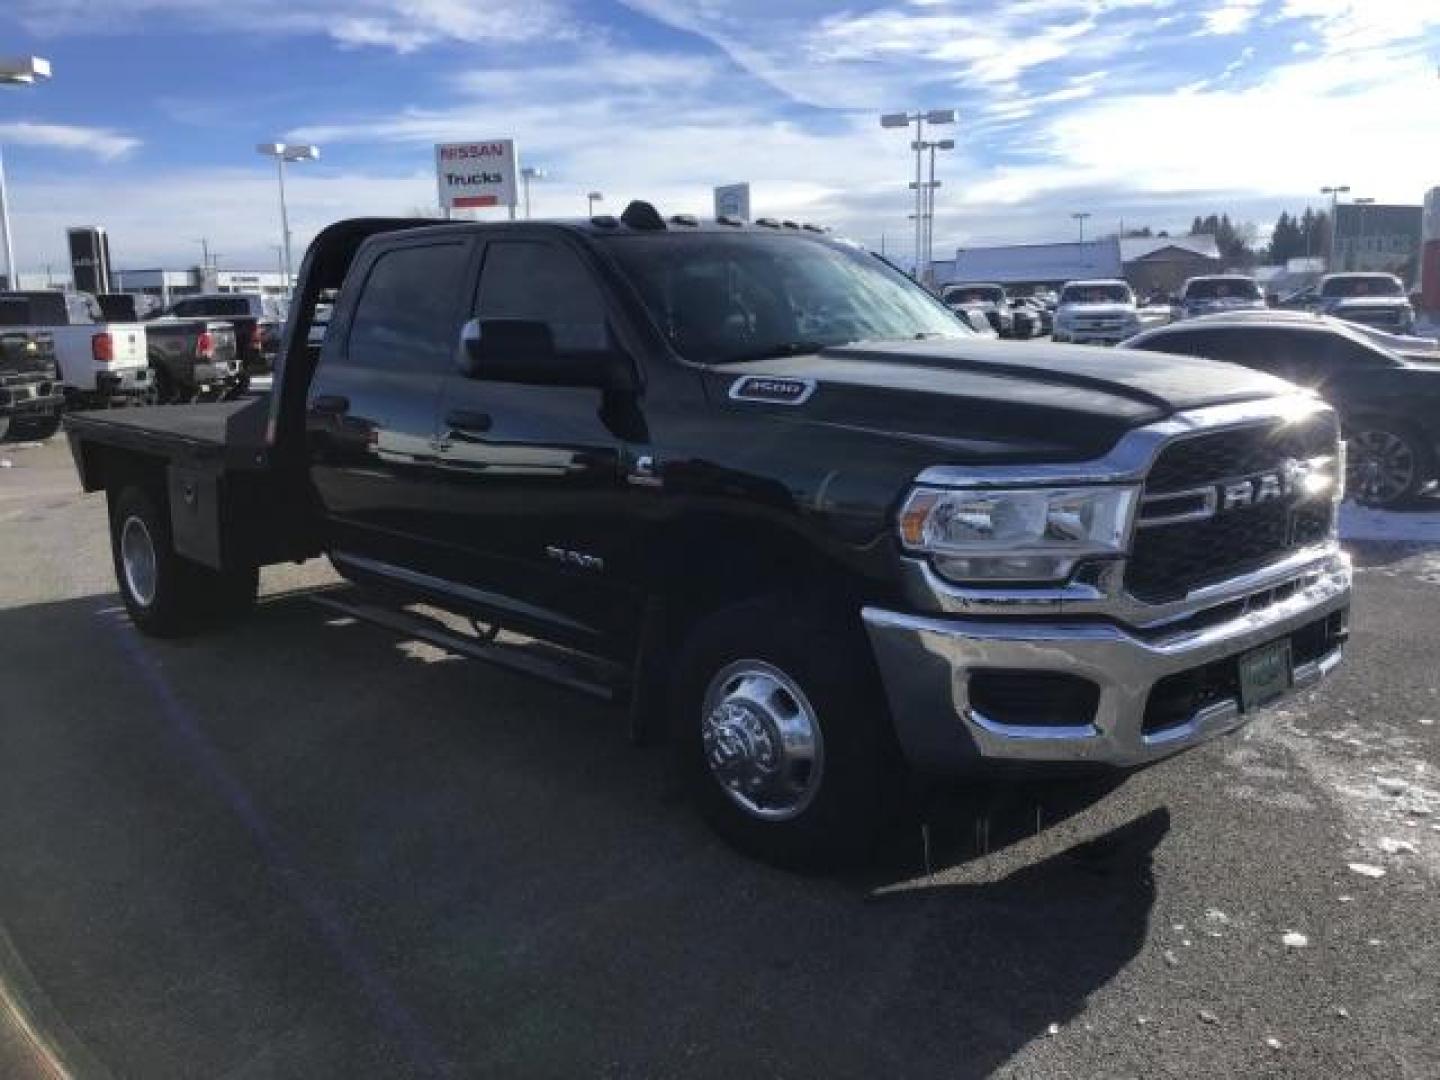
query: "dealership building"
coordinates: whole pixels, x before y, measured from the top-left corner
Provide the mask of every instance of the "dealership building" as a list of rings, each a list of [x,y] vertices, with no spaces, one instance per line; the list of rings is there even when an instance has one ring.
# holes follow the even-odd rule
[[[246,271],[193,268],[185,270],[145,269],[116,271],[112,274],[113,284],[117,291],[140,294],[157,298],[164,306],[176,298],[203,293],[258,293],[282,298],[289,294],[282,274],[276,271]]]
[[[1058,288],[1067,282],[1090,278],[1123,278],[1143,297],[1155,292],[1174,293],[1188,276],[1220,272],[1224,266],[1213,235],[1189,235],[1172,237],[1140,238],[1100,237],[1094,241],[967,248],[959,248],[954,259],[934,263],[934,280],[941,285],[962,282],[981,282],[1001,284],[1023,292],[1040,288]]]

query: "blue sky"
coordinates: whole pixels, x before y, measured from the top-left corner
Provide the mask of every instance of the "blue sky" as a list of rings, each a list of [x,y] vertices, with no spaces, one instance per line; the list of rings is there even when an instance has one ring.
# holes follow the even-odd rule
[[[668,212],[708,212],[712,184],[751,180],[756,211],[820,221],[909,256],[908,136],[878,127],[880,111],[955,107],[957,151],[941,157],[936,254],[961,244],[1069,238],[1073,210],[1092,212],[1091,230],[1129,224],[1182,229],[1195,214],[1226,211],[1267,231],[1279,209],[1320,202],[1318,187],[1339,182],[1381,200],[1414,202],[1440,180],[1440,0],[1016,0],[1012,2],[757,0],[7,0],[0,18],[0,54],[42,54],[54,63],[55,79],[39,88],[0,91],[0,121],[21,270],[62,263],[65,225],[105,224],[120,266],[193,265],[205,235],[228,268],[271,267],[278,235],[273,175],[252,145],[279,137],[317,142],[324,156],[291,172],[292,220],[298,243],[332,219],[354,214],[411,212],[434,204],[432,143],[451,138],[516,137],[524,160],[550,174],[534,191],[537,214],[579,214],[586,191],[599,188],[616,211],[631,197],[649,197]]]

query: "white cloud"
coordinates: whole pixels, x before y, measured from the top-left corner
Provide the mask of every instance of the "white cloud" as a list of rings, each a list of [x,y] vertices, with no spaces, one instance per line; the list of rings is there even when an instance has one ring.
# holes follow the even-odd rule
[[[103,128],[23,121],[0,123],[0,142],[86,152],[107,161],[125,156],[142,144],[139,139]]]
[[[1016,92],[1021,77],[1056,61],[1098,61],[1133,49],[1135,34],[1156,29],[1156,13],[1172,8],[1178,0],[1017,0],[980,4],[970,0],[929,0],[855,10],[821,0],[727,0],[621,0],[637,11],[708,40],[741,66],[796,101],[823,108],[893,108],[923,91],[931,104],[946,92],[972,105],[974,96]]]
[[[1239,34],[1246,30],[1257,15],[1264,0],[1225,0],[1204,12],[1204,27],[1206,33],[1214,35],[1228,35]]]
[[[1040,137],[1047,153],[1044,165],[999,170],[972,192],[975,197],[1020,203],[1069,186],[1122,187],[1140,195],[1178,192],[1245,193],[1250,196],[1306,195],[1337,179],[1381,200],[1417,202],[1437,174],[1437,154],[1406,152],[1416,145],[1414,103],[1433,95],[1435,75],[1428,61],[1396,59],[1368,76],[1358,75],[1351,57],[1331,56],[1282,66],[1250,85],[1238,89],[1198,87],[1173,93],[1117,96],[1086,102],[1048,122]]]
[[[279,243],[279,217],[273,170],[223,169],[168,170],[162,178],[139,170],[106,176],[97,188],[97,176],[66,173],[32,173],[11,177],[10,194],[17,260],[25,272],[41,272],[46,263],[66,267],[65,228],[95,221],[107,227],[115,263],[119,268],[180,267],[198,264],[199,248],[191,239],[205,236],[225,269],[258,269],[274,267],[275,256],[269,245]],[[434,175],[425,169],[401,176],[376,176],[355,172],[302,173],[298,170],[287,176],[287,201],[296,244],[302,247],[318,229],[338,219],[365,214],[406,214],[435,203]]]
[[[241,31],[253,34],[310,34],[327,36],[343,46],[378,46],[405,54],[442,41],[480,42],[515,42],[555,38],[567,34],[570,24],[566,0],[342,0],[249,0],[243,4],[232,0],[11,0],[16,20],[33,34],[51,36],[101,32],[143,32],[145,27],[162,21],[171,25]]]
[[[1284,0],[1282,15],[1288,18],[1305,21],[1317,27],[1329,46],[1336,51],[1352,51],[1390,44],[1408,42],[1422,49],[1427,45],[1426,30],[1440,24],[1440,4],[1433,0]],[[1427,44],[1433,48],[1433,39]]]

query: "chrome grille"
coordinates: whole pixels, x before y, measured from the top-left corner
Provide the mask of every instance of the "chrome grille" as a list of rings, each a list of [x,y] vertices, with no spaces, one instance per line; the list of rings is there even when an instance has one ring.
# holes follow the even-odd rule
[[[1307,497],[1302,493],[1287,492],[1285,497],[1224,512],[1219,499],[1195,499],[1196,513],[1184,520],[1138,527],[1125,578],[1127,592],[1144,603],[1162,603],[1182,599],[1188,592],[1260,568],[1300,548],[1322,543],[1330,534],[1335,510],[1330,496]],[[1306,461],[1338,455],[1338,426],[1332,413],[1318,413],[1294,424],[1280,421],[1180,438],[1164,447],[1150,470],[1143,497],[1163,512],[1181,509],[1186,504],[1179,498],[1201,491],[1216,491],[1238,479],[1280,472],[1287,460]]]

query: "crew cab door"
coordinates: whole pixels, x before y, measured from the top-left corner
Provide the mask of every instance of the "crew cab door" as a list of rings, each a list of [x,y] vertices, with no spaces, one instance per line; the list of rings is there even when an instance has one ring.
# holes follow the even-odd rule
[[[455,344],[473,293],[474,240],[434,237],[391,241],[362,252],[350,273],[306,398],[306,425],[311,481],[324,512],[331,554],[349,570],[394,578],[433,570],[436,523],[447,511],[436,502],[437,403],[445,375],[453,369]]]
[[[495,607],[497,617],[547,637],[601,653],[623,651],[638,619],[639,599],[616,578],[617,557],[631,528],[621,470],[623,441],[606,409],[606,392],[596,387],[529,384],[486,377],[483,366],[472,376],[455,372],[445,379],[440,410],[439,471],[448,513],[441,524],[451,576]],[[556,350],[605,351],[610,343],[603,292],[578,253],[552,237],[488,239],[471,314],[480,327],[488,320],[522,320],[547,326]]]

